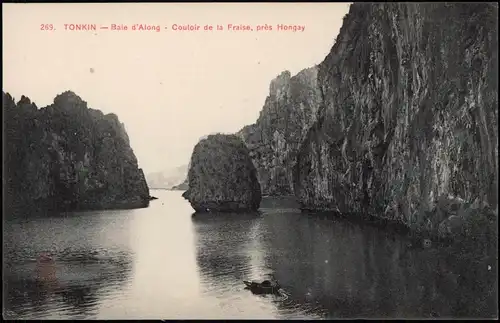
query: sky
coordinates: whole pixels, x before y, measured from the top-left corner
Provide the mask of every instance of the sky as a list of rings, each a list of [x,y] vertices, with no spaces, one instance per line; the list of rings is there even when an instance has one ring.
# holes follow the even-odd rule
[[[75,92],[92,108],[108,113],[115,113],[124,124],[140,167],[147,173],[171,169],[188,163],[194,146],[202,136],[216,132],[233,133],[256,121],[268,94],[270,81],[285,70],[295,74],[322,61],[331,49],[349,7],[348,3],[228,3],[224,4],[176,3],[108,3],[32,4],[3,4],[3,91],[8,92],[18,101],[23,94],[41,107],[51,104],[55,96],[67,90]],[[71,30],[71,24],[96,24],[96,30]],[[303,26],[303,31],[277,30],[277,24]],[[196,31],[173,30],[175,25],[199,25],[200,29]],[[161,27],[160,31],[130,29],[136,24]],[[250,25],[254,30],[229,30],[228,25]],[[127,25],[127,30],[99,29],[112,24]],[[257,30],[257,26],[267,25],[273,30]],[[203,30],[206,24],[213,26],[213,30]],[[223,26],[224,30],[216,30],[217,25]]]

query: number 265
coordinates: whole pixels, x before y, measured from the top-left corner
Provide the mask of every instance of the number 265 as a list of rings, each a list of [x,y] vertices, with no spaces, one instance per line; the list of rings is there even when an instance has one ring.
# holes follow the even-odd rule
[[[40,26],[40,30],[54,30],[53,24],[41,24]]]

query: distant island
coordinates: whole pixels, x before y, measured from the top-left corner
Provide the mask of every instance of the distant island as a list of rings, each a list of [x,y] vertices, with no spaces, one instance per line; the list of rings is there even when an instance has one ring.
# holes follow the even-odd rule
[[[162,171],[154,172],[146,174],[146,179],[148,186],[152,189],[165,189],[170,190],[182,184],[186,178],[188,171],[189,164],[188,166],[187,164],[176,167],[172,169],[166,169]]]

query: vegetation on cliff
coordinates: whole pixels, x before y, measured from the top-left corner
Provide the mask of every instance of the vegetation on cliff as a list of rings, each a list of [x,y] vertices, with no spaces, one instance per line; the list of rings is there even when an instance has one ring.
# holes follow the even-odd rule
[[[138,168],[137,160],[130,146],[129,139],[123,125],[114,114],[105,115],[100,111],[88,108],[86,102],[72,92],[66,91],[55,98],[53,104],[40,109],[26,97],[22,96],[17,105],[10,94],[3,93],[5,141],[4,160],[4,186],[6,207],[12,210],[22,207],[27,207],[60,210],[146,207],[149,202],[149,190],[142,170]]]
[[[256,170],[249,155],[249,151],[241,139],[234,135],[215,134],[201,140],[194,148],[191,158],[190,167],[188,173],[189,189],[183,193],[183,197],[188,200],[196,211],[201,213],[214,211],[225,212],[253,211],[258,209],[261,201],[261,192],[257,177]]]
[[[317,117],[300,149],[295,170],[295,193],[304,209],[321,210],[334,210],[342,214],[373,214],[401,222],[414,229],[444,235],[453,231],[454,223],[464,232],[470,234],[474,227],[497,227],[491,224],[498,213],[498,59],[497,55],[498,37],[498,4],[478,3],[422,3],[376,4],[354,3],[345,19],[335,45],[319,67],[318,80],[322,98]]]

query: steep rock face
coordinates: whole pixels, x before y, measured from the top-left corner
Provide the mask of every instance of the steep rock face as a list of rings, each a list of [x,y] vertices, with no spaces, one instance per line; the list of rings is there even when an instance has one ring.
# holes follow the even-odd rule
[[[217,134],[209,136],[201,141],[194,147],[188,172],[189,188],[183,195],[197,212],[209,212],[213,211],[226,212],[254,211],[258,209],[261,201],[261,190],[257,179],[256,170],[249,155],[248,149],[238,136]]]
[[[293,77],[288,71],[283,72],[271,82],[269,93],[259,117],[255,124],[245,127],[237,133],[245,142],[250,151],[250,155],[257,169],[263,195],[293,195],[293,177],[292,170],[295,164],[298,148],[311,125],[316,119],[318,103],[320,99],[320,94],[317,84],[317,68],[313,67],[303,70]]]
[[[28,206],[55,209],[91,209],[133,207],[146,207],[149,202],[149,190],[142,170],[138,168],[137,160],[130,146],[129,139],[123,125],[114,114],[104,115],[101,111],[89,109],[86,102],[72,92],[68,91],[57,96],[52,105],[39,109],[24,95],[16,105],[11,95],[3,93],[6,144],[4,165],[6,177],[4,183],[8,207]]]
[[[318,120],[311,128],[301,148],[295,173],[295,192],[304,209],[335,210],[344,213],[376,214],[400,221],[411,227],[435,230],[461,209],[472,215],[487,207],[497,210],[498,164],[498,110],[497,5],[482,3],[370,4],[354,3],[346,17],[336,43],[319,68],[318,79],[323,99],[318,113]],[[456,205],[458,200],[461,207],[447,208]]]

